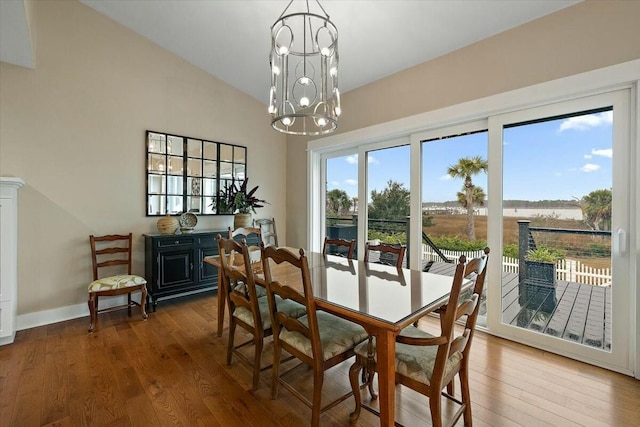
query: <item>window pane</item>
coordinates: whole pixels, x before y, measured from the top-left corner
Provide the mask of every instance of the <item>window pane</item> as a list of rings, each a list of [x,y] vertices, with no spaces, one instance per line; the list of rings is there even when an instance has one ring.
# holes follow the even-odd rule
[[[372,151],[367,153],[367,183],[368,221],[367,240],[375,244],[384,243],[403,245],[407,245],[407,218],[410,213],[410,147],[409,145]],[[371,253],[370,260],[395,265],[398,256],[386,258],[387,254]]]
[[[166,139],[165,135],[154,133],[149,133],[148,138],[148,151],[155,153],[166,153]]]
[[[187,144],[188,145],[187,152],[187,156],[192,157],[196,157],[201,158],[202,156],[202,141],[198,140],[190,139],[188,139]]]
[[[168,138],[167,145],[167,153],[169,154],[178,155],[182,156],[183,152],[183,139],[180,137],[172,136],[170,135],[166,138]]]
[[[230,163],[221,162],[220,165],[220,178],[223,179],[230,179],[233,177],[232,172],[233,174],[232,164]]]
[[[166,189],[165,182],[166,184],[166,179],[165,175],[160,175],[148,174],[148,194],[162,194],[166,193]]]
[[[205,141],[204,144],[204,153],[203,157],[206,159],[215,160],[217,159],[217,144],[215,143]]]
[[[358,232],[357,212],[358,178],[358,169],[357,154],[326,159],[326,190],[325,199],[326,207],[325,212],[326,236],[330,238],[339,238],[347,240],[357,240]],[[327,253],[344,253],[343,248],[329,246]],[[356,242],[356,251],[358,246]]]
[[[148,163],[148,171],[152,172],[165,173],[166,171],[166,156],[158,154],[149,154]]]
[[[246,163],[246,149],[243,147],[235,147],[234,150],[234,159],[233,159],[235,163],[242,163],[242,164]]]
[[[214,196],[216,193],[216,180],[214,179],[203,179],[202,182],[202,187],[201,189],[202,195],[207,196]]]
[[[209,161],[205,160],[204,163],[204,171],[203,176],[208,177],[216,177],[217,170],[217,166],[215,161]]]
[[[168,160],[167,173],[171,175],[182,175],[184,171],[183,166],[183,159],[182,157],[172,156],[168,156]]]
[[[187,199],[187,206],[189,207],[188,212],[200,213],[201,209],[202,198],[200,197],[196,197],[188,196]]]
[[[202,160],[198,159],[193,159],[189,158],[187,162],[188,166],[187,173],[188,176],[202,176]]]
[[[183,176],[167,176],[167,193],[175,195],[183,195]]]
[[[165,215],[165,196],[151,195],[148,198],[148,215]]]
[[[173,214],[184,213],[183,200],[182,196],[169,196],[167,197],[168,203],[168,212],[169,214]]]
[[[220,144],[220,159],[221,161],[232,162],[233,160],[233,147],[229,145],[224,144]]]
[[[246,175],[245,172],[245,165],[243,164],[235,164],[234,167],[234,177],[238,180],[244,180]]]
[[[435,270],[449,266],[452,275],[454,264],[443,264],[449,261],[455,261],[463,254],[469,259],[479,256],[487,243],[487,223],[486,204],[488,188],[488,177],[485,165],[488,159],[488,131],[440,137],[422,142],[422,233],[422,267]],[[486,326],[486,285],[480,304],[478,323]]]

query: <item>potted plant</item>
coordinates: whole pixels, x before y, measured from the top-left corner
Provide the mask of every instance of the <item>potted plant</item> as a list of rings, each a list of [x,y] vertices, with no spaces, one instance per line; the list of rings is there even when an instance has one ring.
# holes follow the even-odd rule
[[[258,186],[254,187],[248,191],[248,177],[241,181],[237,181],[233,179],[230,184],[221,191],[219,199],[219,212],[226,213],[235,214],[234,219],[234,228],[251,226],[251,213],[257,213],[254,209],[264,207],[265,200],[259,199],[255,196]]]
[[[556,265],[559,260],[565,258],[561,252],[542,246],[528,251],[525,259],[526,275],[526,279],[528,283],[551,287],[555,286],[556,278]]]

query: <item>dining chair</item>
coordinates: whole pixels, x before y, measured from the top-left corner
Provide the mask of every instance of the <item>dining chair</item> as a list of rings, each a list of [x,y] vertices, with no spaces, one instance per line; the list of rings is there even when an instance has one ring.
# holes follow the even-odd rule
[[[327,253],[343,256],[346,251],[346,258],[352,259],[354,254],[355,246],[355,240],[348,240],[337,238],[332,239],[325,237],[322,254],[329,254]],[[340,250],[340,248],[345,248],[347,249]]]
[[[395,368],[396,372],[396,382],[428,397],[432,421],[432,425],[438,427],[443,425],[441,406],[441,395],[459,405],[459,408],[450,420],[449,425],[455,425],[459,418],[463,416],[465,426],[472,426],[469,386],[469,353],[478,313],[480,298],[484,284],[488,251],[484,256],[470,261],[466,264],[466,256],[461,256],[455,270],[450,296],[444,312],[441,316],[441,332],[439,336],[434,336],[413,326],[403,329],[396,340]],[[366,381],[373,382],[373,374],[376,370],[375,339],[370,339],[367,343],[362,343],[355,348],[356,360],[350,369],[349,376],[357,407],[351,415],[352,423],[358,419],[361,409],[360,385],[358,383],[359,371],[365,369],[369,371]],[[471,296],[467,298],[460,297],[464,276],[473,272],[477,275]],[[442,390],[453,382],[456,375],[460,378],[462,400]],[[455,323],[466,316],[463,330],[456,333]]]
[[[278,246],[278,239],[276,229],[275,218],[266,218],[262,219],[256,219],[254,222],[255,226],[261,230],[262,234],[262,241],[265,246]]]
[[[262,232],[260,228],[252,227],[240,227],[232,230],[230,226],[228,229],[228,238],[240,242],[244,239],[246,240],[249,251],[251,264],[255,273],[261,273],[262,265],[260,261],[260,245],[262,241]],[[266,296],[266,291],[262,287],[258,287],[258,297]]]
[[[262,247],[262,258],[264,275],[267,287],[267,295],[273,328],[274,348],[274,361],[272,373],[272,399],[278,398],[278,385],[283,386],[312,410],[311,426],[318,426],[320,414],[350,397],[353,392],[348,392],[322,407],[321,395],[325,371],[353,356],[353,348],[367,338],[367,333],[361,326],[349,321],[325,312],[316,310],[307,258],[303,249],[296,254],[288,248],[271,247]],[[283,378],[303,363],[313,369],[313,400],[309,400]],[[306,315],[296,319],[283,312],[277,304],[276,297],[297,302],[305,306]],[[301,361],[285,373],[280,374],[280,356],[283,349]],[[282,283],[272,276],[271,263],[286,268],[286,273],[282,273],[287,279],[287,283]],[[290,287],[295,283],[301,284],[301,289]]]
[[[228,344],[227,349],[227,365],[231,364],[234,355],[253,368],[253,375],[252,390],[258,389],[260,372],[272,366],[270,365],[263,367],[261,362],[264,339],[272,334],[271,319],[267,300],[265,296],[260,297],[257,292],[253,269],[251,267],[249,250],[244,239],[239,243],[232,238],[225,239],[218,235],[218,245],[223,277],[222,282],[226,288],[227,300],[230,315]],[[279,309],[293,317],[299,317],[305,313],[303,306],[292,301],[278,301]],[[253,338],[238,345],[235,344],[236,326],[240,326],[250,334]],[[250,344],[254,344],[254,361],[249,360],[240,350]],[[232,262],[236,254],[242,258],[242,265],[234,266]]]
[[[365,247],[364,262],[370,262],[370,251],[380,252],[380,257],[378,263],[389,265],[394,265],[398,268],[402,268],[404,263],[404,258],[406,249],[406,245],[397,245],[385,243],[373,244],[366,242]]]
[[[143,319],[147,319],[146,307],[147,291],[145,278],[137,275],[132,275],[132,232],[127,235],[109,235],[99,236],[89,235],[92,256],[93,280],[88,286],[89,297],[88,302],[90,314],[90,325],[88,331],[93,332],[96,324],[98,313],[127,308],[129,316],[131,316],[131,307],[140,306]],[[98,308],[99,297],[123,295],[127,293],[127,304],[102,309]],[[131,299],[134,291],[141,291],[140,303]],[[126,274],[112,274],[126,271]]]

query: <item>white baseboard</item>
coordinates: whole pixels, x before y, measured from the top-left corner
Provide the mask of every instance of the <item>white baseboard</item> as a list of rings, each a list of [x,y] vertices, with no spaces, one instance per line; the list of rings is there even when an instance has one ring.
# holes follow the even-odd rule
[[[79,304],[73,305],[47,310],[19,315],[17,318],[17,329],[18,331],[69,320],[89,316],[89,310],[86,302]],[[100,308],[108,308],[126,304],[127,299],[125,295],[100,300]],[[86,322],[89,323],[89,318]]]

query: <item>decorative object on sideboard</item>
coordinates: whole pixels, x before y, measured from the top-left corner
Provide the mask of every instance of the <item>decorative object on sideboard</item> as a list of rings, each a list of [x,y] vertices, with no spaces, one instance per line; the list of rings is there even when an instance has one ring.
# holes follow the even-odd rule
[[[180,225],[178,220],[176,218],[172,217],[168,214],[157,221],[157,225],[158,231],[162,234],[174,234],[178,229]]]
[[[258,186],[253,187],[251,190],[248,190],[248,178],[245,178],[243,181],[239,182],[234,179],[222,190],[219,196],[219,208],[221,213],[235,214],[234,221],[234,228],[245,227],[250,227],[252,223],[251,213],[257,213],[254,209],[264,207],[263,203],[268,203],[264,200],[259,199],[255,196]]]
[[[337,120],[341,113],[340,94],[338,87],[338,31],[319,1],[297,1],[293,7],[294,1],[292,0],[271,28],[271,50],[269,62],[271,73],[271,80],[268,111],[272,118],[271,124],[274,129],[287,134],[311,136],[332,133],[337,127]]]
[[[179,221],[180,229],[182,233],[188,233],[192,232],[195,227],[197,223],[197,217],[194,213],[190,212],[184,212],[180,217]]]

